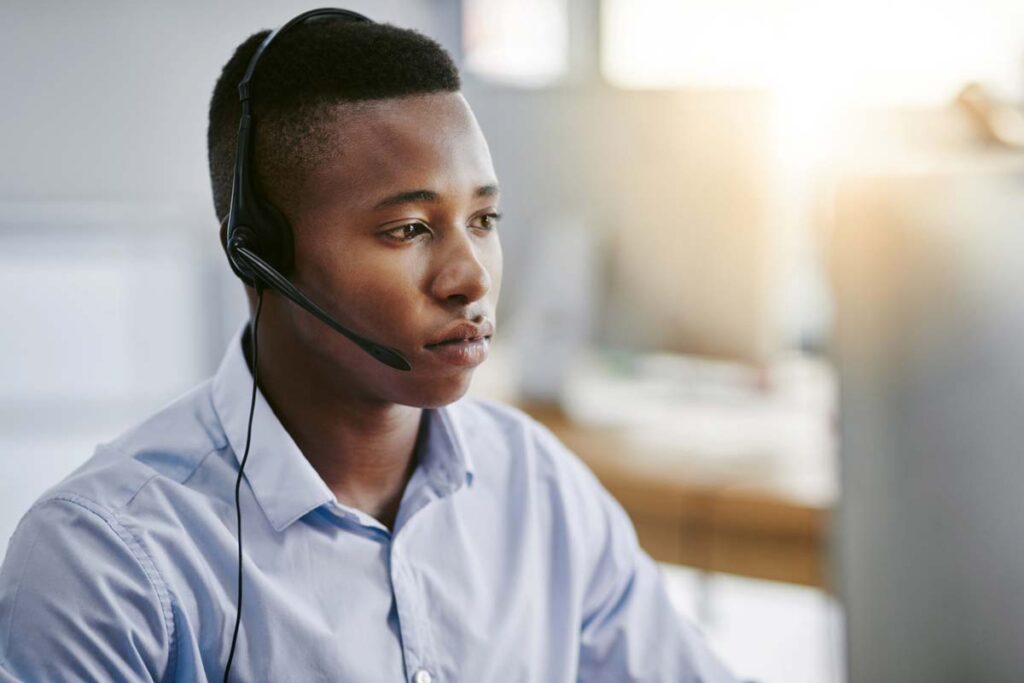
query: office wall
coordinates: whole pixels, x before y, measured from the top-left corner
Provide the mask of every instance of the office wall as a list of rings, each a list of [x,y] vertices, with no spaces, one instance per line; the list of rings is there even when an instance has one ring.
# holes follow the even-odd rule
[[[124,199],[204,205],[209,203],[205,142],[206,112],[214,81],[235,45],[255,30],[274,27],[311,5],[297,0],[140,2],[105,0],[85,3],[17,0],[5,2],[0,13],[0,90],[6,94],[0,113],[0,144],[6,161],[0,168],[0,199]],[[453,47],[458,39],[451,17],[458,4],[444,0],[357,0],[344,5],[378,19],[419,29]]]
[[[511,90],[469,80],[466,91],[486,134],[505,190],[503,237],[509,259],[508,278],[512,283],[546,275],[534,272],[527,254],[544,243],[545,232],[558,228],[557,218],[585,225],[600,257],[595,336],[606,344],[722,356],[755,362],[771,358],[786,341],[779,309],[781,275],[788,262],[779,248],[779,188],[775,177],[771,97],[757,91],[621,90],[597,82],[531,91]],[[543,301],[518,302],[514,283],[507,296],[510,317],[528,305],[543,305]],[[566,272],[580,254],[566,253]]]

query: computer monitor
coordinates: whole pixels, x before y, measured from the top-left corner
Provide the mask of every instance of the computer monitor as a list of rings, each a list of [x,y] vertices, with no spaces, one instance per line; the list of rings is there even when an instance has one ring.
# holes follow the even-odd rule
[[[1024,680],[1024,333],[1024,159],[1012,156],[1009,160],[957,162],[929,171],[862,177],[842,183],[837,196],[831,263],[837,320],[834,348],[840,381],[841,505],[836,519],[838,586],[848,615],[849,683],[975,681],[994,683]]]

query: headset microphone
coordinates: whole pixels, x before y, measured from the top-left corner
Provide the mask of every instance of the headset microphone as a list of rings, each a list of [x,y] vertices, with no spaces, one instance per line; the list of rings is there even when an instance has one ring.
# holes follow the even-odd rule
[[[372,342],[360,336],[343,326],[272,267],[248,248],[237,243],[228,245],[229,252],[235,260],[244,262],[254,273],[255,277],[310,313],[336,331],[345,336],[382,363],[399,370],[407,371],[412,368],[403,355],[395,349]]]

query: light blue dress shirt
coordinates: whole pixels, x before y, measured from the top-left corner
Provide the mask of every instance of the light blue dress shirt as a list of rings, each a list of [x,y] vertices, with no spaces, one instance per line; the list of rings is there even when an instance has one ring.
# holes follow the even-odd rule
[[[468,398],[426,414],[420,459],[405,490],[393,531],[363,512],[339,503],[299,450],[261,395],[257,397],[252,446],[241,494],[244,541],[244,609],[232,680],[275,683],[331,681],[437,683],[628,681],[715,682],[733,680],[671,606],[655,563],[639,548],[629,518],[578,459],[541,426],[511,407]],[[234,483],[245,440],[251,381],[238,336],[214,377],[111,443],[33,505],[13,535],[0,576],[0,681],[221,681],[235,617],[236,559]]]

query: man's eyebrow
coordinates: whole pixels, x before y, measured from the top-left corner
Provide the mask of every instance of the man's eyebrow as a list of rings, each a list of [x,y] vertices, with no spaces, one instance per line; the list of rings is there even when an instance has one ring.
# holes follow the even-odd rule
[[[498,195],[500,191],[499,187],[495,184],[489,184],[477,188],[474,194],[475,197],[489,197]]]
[[[439,194],[431,190],[421,189],[416,190],[404,191],[386,197],[375,204],[374,210],[413,203],[428,202],[436,202],[439,198]],[[478,187],[474,192],[474,197],[489,197],[499,194],[499,189],[497,185],[493,184],[489,184]]]
[[[375,204],[374,209],[379,209],[411,203],[426,202],[435,202],[440,197],[437,193],[429,190],[421,189],[419,190],[405,191],[386,197]]]

